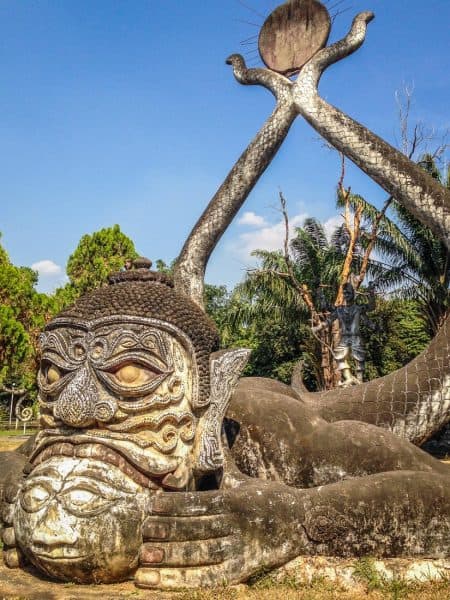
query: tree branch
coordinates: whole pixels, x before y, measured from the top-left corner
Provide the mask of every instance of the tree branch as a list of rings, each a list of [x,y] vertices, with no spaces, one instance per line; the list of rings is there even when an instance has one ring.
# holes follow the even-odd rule
[[[284,256],[290,280],[292,285],[301,296],[303,300],[308,307],[310,311],[313,322],[317,323],[320,319],[314,304],[311,293],[306,284],[299,282],[295,274],[291,259],[289,253],[289,219],[286,206],[286,201],[281,190],[279,192],[281,208],[285,225],[284,252]]]

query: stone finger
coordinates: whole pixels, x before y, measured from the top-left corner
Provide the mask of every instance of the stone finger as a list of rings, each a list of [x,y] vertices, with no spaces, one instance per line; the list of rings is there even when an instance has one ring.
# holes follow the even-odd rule
[[[145,566],[180,567],[194,567],[219,564],[231,557],[238,543],[236,536],[229,536],[227,537],[210,539],[198,541],[176,542],[169,542],[157,544],[153,543],[145,543],[141,546],[140,553],[140,565]]]
[[[9,546],[13,547],[16,545],[15,532],[14,528],[12,527],[8,527],[3,530],[2,535],[2,540],[5,545],[5,546]]]
[[[234,558],[217,565],[183,568],[139,568],[135,576],[135,583],[137,587],[147,589],[172,590],[186,588],[217,587],[217,585],[225,585],[240,582],[239,574],[242,566],[241,562],[238,558]]]
[[[146,518],[143,527],[143,537],[144,541],[179,541],[202,540],[230,535],[234,530],[234,524],[231,515],[208,515],[199,517],[168,517],[150,516]]]
[[[14,516],[14,508],[15,510],[14,504],[7,503],[5,502],[3,506],[3,508],[1,512],[1,518],[3,522],[7,525],[11,525],[13,524]]]
[[[159,515],[178,516],[186,516],[205,515],[220,514],[225,512],[225,500],[224,495],[220,492],[215,491],[213,492],[176,492],[156,494],[152,499],[151,504],[151,514]]]

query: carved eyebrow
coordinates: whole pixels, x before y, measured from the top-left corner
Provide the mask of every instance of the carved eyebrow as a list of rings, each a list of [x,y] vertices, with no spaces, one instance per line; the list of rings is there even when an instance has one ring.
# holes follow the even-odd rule
[[[109,482],[104,481],[98,477],[73,476],[67,478],[64,482],[60,492],[61,495],[82,488],[86,489],[99,496],[111,501],[119,498],[121,494],[134,494],[135,490],[132,491],[124,490],[118,485],[113,485]]]
[[[129,494],[135,494],[137,490],[137,486],[128,485],[125,479],[119,481],[115,478],[110,477],[109,474],[100,469],[95,468],[94,464],[89,466],[90,467],[82,466],[76,467],[67,477],[64,484],[72,483],[73,480],[78,480],[81,482],[85,481],[88,484],[98,481],[111,487],[112,491],[118,490],[121,492]]]
[[[170,370],[167,364],[166,360],[151,352],[141,349],[127,349],[118,351],[117,353],[108,357],[102,365],[102,370],[107,370],[121,365],[127,363],[136,363],[143,368],[152,369],[165,373]]]
[[[27,490],[37,485],[47,484],[56,494],[61,490],[62,486],[62,479],[60,474],[56,470],[52,469],[48,469],[50,473],[31,475],[29,479],[26,480],[23,489]]]
[[[128,331],[121,332],[113,342],[110,355],[113,355],[119,346],[122,345],[128,339],[133,342],[131,345],[125,345],[124,348],[131,351],[137,347],[146,351],[165,361],[166,362],[168,355],[168,350],[163,338],[159,334],[159,332],[148,331],[141,334],[131,330],[126,330]]]

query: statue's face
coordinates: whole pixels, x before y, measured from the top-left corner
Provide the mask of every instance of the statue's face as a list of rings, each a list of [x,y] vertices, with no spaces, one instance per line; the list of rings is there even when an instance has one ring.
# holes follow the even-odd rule
[[[354,290],[352,286],[345,286],[343,290],[343,295],[344,299],[348,305],[354,301],[355,294]]]
[[[129,577],[137,567],[139,548],[142,543],[141,528],[149,492],[143,488],[116,467],[87,458],[54,457],[38,466],[28,478],[19,494],[15,507],[14,524],[17,543],[35,566],[52,577],[65,581],[76,581],[84,583],[117,581]]]
[[[80,455],[80,449],[84,447],[84,457],[89,455],[116,463],[116,453],[148,479],[148,487],[164,486],[164,479],[169,475],[173,483],[176,478],[182,488],[187,484],[190,457],[197,421],[192,409],[192,402],[198,392],[198,375],[193,350],[188,339],[177,329],[153,320],[116,317],[89,323],[55,321],[53,327],[42,335],[42,360],[38,378],[40,394],[42,428],[32,460],[35,465],[56,454]]]

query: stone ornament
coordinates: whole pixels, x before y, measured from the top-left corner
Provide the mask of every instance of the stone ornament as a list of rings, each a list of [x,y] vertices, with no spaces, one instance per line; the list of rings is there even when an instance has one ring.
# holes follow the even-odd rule
[[[195,465],[197,470],[204,473],[213,472],[224,466],[224,458],[221,437],[222,424],[233,392],[240,376],[250,356],[250,350],[244,349],[217,352],[211,356],[211,385],[210,404],[206,412],[200,421],[199,433],[197,437],[197,446],[195,450]]]
[[[239,378],[248,356],[248,350],[220,351],[217,331],[203,310],[203,279],[207,261],[218,240],[275,154],[297,115],[302,115],[319,133],[353,160],[449,245],[450,196],[438,183],[379,138],[319,97],[317,86],[324,69],[358,49],[363,42],[372,13],[360,13],[344,39],[328,47],[311,47],[295,81],[269,69],[247,69],[243,58],[235,54],[228,59],[239,82],[266,86],[276,97],[277,107],[229,174],[189,236],[176,263],[173,282],[167,275],[152,272],[150,260],[140,259],[110,277],[110,285],[87,294],[49,323],[42,336],[42,361],[38,376],[41,425],[39,433],[16,452],[0,454],[0,494],[5,564],[14,569],[31,562],[42,575],[68,582],[114,582],[133,577],[138,587],[163,590],[215,586],[245,581],[262,568],[274,568],[300,555],[354,556],[358,555],[448,557],[450,545],[450,475],[448,466],[430,457],[408,441],[426,438],[449,419],[450,395],[448,321],[426,352],[409,365],[385,378],[325,394],[310,394],[264,378]],[[277,19],[288,22],[289,3],[277,11]]]
[[[331,29],[331,20],[328,11],[321,3],[314,0],[290,0],[273,11],[264,23],[259,35],[258,46],[261,57],[268,68],[286,76],[291,76],[300,71],[302,66],[318,51],[326,45]]]

